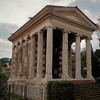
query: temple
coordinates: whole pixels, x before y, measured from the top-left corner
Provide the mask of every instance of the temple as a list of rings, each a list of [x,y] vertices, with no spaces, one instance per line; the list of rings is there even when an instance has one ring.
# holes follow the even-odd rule
[[[92,34],[97,28],[96,24],[93,23],[78,7],[74,7],[56,6],[49,5],[45,7],[14,33],[9,38],[13,45],[12,50],[12,63],[11,74],[9,79],[9,83],[11,86],[11,92],[19,95],[23,96],[26,94],[29,99],[34,100],[44,100],[43,97],[43,89],[45,89],[47,82],[51,80],[68,80],[73,81],[84,80],[84,81],[88,80],[93,81],[94,79],[92,75],[91,56],[91,42],[90,44]],[[80,44],[83,39],[86,41],[86,73],[87,73],[86,77],[82,77],[81,64],[81,46]],[[74,54],[72,52],[72,44],[75,43],[75,47]]]

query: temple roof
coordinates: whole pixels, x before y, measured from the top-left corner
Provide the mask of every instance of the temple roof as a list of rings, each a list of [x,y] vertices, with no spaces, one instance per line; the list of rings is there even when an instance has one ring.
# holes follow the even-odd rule
[[[46,6],[39,12],[34,16],[27,22],[21,27],[13,34],[8,38],[10,41],[14,41],[12,40],[18,36],[18,35],[22,34],[26,31],[30,29],[31,31],[32,27],[34,27],[39,24],[43,21],[49,17],[53,16],[62,18],[67,20],[73,23],[77,24],[82,25],[89,28],[94,31],[95,30],[97,29],[97,25],[88,18],[77,6],[73,7],[65,6],[58,6],[48,5]]]

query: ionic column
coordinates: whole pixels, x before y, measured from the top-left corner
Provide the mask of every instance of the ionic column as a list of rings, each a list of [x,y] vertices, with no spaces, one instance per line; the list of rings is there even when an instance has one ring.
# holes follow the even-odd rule
[[[76,37],[76,51],[74,52],[76,52],[75,56],[76,62],[76,77],[74,77],[78,80],[81,80],[82,79],[81,72],[81,56],[80,43],[80,35],[77,34]]]
[[[69,73],[69,77],[72,78],[73,78],[72,75],[72,48],[71,47],[72,43],[69,43],[69,44],[68,48],[69,46],[68,51],[69,51],[68,54],[68,61],[69,65],[68,63],[69,67],[68,72]]]
[[[69,79],[68,70],[68,32],[67,31],[63,31],[63,36],[62,47],[63,45],[62,50],[62,79]]]
[[[14,72],[13,74],[14,64],[14,58],[15,46],[13,46],[12,51],[12,57],[11,64],[11,68],[10,79],[12,79],[14,75],[13,76]]]
[[[35,35],[32,35],[31,40],[31,49],[30,60],[30,64],[29,75],[29,79],[34,79],[35,75],[35,68],[34,70],[35,66]]]
[[[53,28],[50,26],[48,26],[47,29],[47,35],[46,48],[46,73],[45,78],[46,78],[49,79],[47,78],[51,79],[52,77],[52,61],[53,57],[52,59],[53,53]]]
[[[13,62],[13,66],[11,67],[13,67],[12,71],[13,75],[13,78],[15,78],[15,72],[16,60],[16,46],[14,46],[14,53],[13,57],[14,55]]]
[[[22,56],[23,52],[23,46],[21,41],[20,43],[20,47],[19,50],[20,48],[19,53],[19,78],[22,78],[22,69],[23,71],[22,67],[23,69],[22,64],[22,58],[23,54]]]
[[[27,69],[26,67],[27,71],[27,78],[29,78],[29,75],[30,71],[29,73],[30,63],[30,59],[31,47],[31,39],[32,38],[28,37],[28,41],[27,52]]]
[[[15,74],[15,78],[17,78],[18,74],[18,45],[16,45],[15,58],[15,69],[14,70]]]
[[[28,72],[27,74],[28,61],[28,41],[26,39],[25,43],[26,41],[25,46],[25,71],[24,69],[25,73],[25,78],[29,78],[27,76]]]
[[[22,49],[23,47],[22,52],[22,68],[21,72],[22,74],[22,78],[24,78],[24,62],[25,50],[25,46],[24,45],[25,41],[23,39],[22,44]]]
[[[43,34],[40,30],[37,34],[38,34],[38,44],[37,57],[37,74],[36,78],[42,78],[42,73],[43,59]]]
[[[17,77],[19,80],[20,76],[20,43],[18,43],[18,56],[17,60],[18,58],[17,66],[18,64],[17,68],[18,72],[17,73]]]
[[[27,45],[27,40],[25,41],[24,39],[23,46],[23,78],[25,79],[26,78],[26,74],[27,62],[27,51],[28,53],[27,48],[28,50]]]
[[[94,79],[92,75],[92,71],[91,58],[91,47],[90,38],[87,38],[86,41],[86,61],[87,73],[87,79],[95,80]]]

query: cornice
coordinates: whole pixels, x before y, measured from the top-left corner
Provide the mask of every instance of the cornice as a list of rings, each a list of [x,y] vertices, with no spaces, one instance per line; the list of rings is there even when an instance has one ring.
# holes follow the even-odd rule
[[[11,36],[8,38],[11,42],[12,41],[16,38],[16,39],[20,36],[24,35],[25,33],[29,31],[33,28],[35,27],[46,19],[49,18],[50,14],[49,16],[50,10],[49,13],[47,9],[43,10],[45,11],[42,11],[36,15],[35,14],[34,18],[32,18],[20,28]]]
[[[84,29],[90,31],[94,31],[94,29],[92,29],[86,25],[77,21],[71,19],[61,15],[55,12],[52,12],[52,18],[55,18],[65,23],[70,24],[74,26],[76,26]]]
[[[41,23],[45,20],[49,18],[54,18],[60,20],[65,23],[71,24],[71,25],[79,27],[85,29],[89,31],[94,31],[92,29],[85,25],[73,20],[69,18],[65,18],[67,17],[61,15],[53,10],[55,7],[59,7],[64,8],[63,6],[54,6],[50,5],[45,7],[33,17],[26,23],[20,28],[11,36],[7,39],[11,41],[12,41],[12,42],[17,39],[21,36],[22,36],[28,32],[33,28],[40,24]],[[69,8],[78,9],[77,7],[67,7]],[[67,8],[66,6],[65,8]]]

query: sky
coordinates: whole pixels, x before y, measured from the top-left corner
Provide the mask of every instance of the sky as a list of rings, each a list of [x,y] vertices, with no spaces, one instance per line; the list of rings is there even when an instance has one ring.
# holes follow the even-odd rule
[[[12,52],[12,43],[8,41],[8,37],[24,24],[29,20],[29,17],[32,17],[37,13],[44,7],[47,5],[51,5],[68,6],[78,6],[82,11],[83,12],[94,22],[97,23],[97,18],[99,18],[100,14],[100,0],[0,0],[0,58],[4,57],[8,57],[11,58]],[[93,38],[93,40],[91,41],[93,48],[93,50],[99,49],[99,43],[98,39],[97,34],[95,31],[92,36]]]

